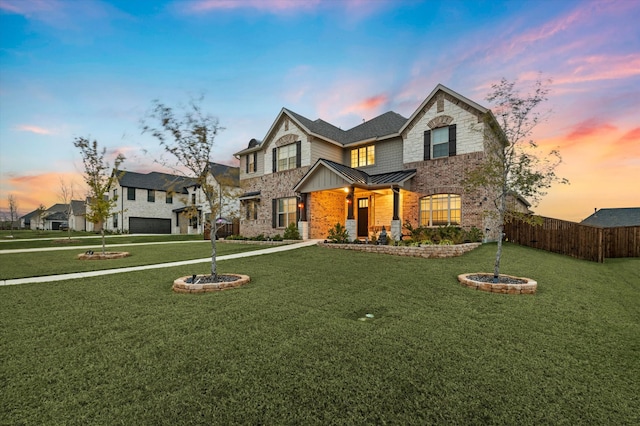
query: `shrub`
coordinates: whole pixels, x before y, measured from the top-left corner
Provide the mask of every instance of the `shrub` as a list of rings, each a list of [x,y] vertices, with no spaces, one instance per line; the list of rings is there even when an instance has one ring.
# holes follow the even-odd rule
[[[334,227],[328,230],[328,235],[327,239],[334,243],[345,243],[349,242],[349,236],[346,228],[339,223],[336,223]]]
[[[277,234],[271,238],[274,241],[282,241],[283,239],[283,237],[279,234]]]
[[[285,230],[284,235],[284,239],[289,240],[300,240],[300,234],[298,229],[295,223],[291,222],[289,225]]]
[[[475,226],[470,229],[471,230],[465,231],[464,240],[466,242],[481,242],[483,237],[483,232]]]

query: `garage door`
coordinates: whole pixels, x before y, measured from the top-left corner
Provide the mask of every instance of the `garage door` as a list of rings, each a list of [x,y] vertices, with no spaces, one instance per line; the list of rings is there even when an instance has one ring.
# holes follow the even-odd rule
[[[130,217],[129,220],[129,233],[140,233],[163,234],[171,234],[171,219],[146,218]]]

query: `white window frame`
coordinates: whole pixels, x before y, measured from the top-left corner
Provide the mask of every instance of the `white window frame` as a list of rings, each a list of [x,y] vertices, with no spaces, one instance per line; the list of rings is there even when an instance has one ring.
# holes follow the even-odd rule
[[[445,226],[450,225],[461,226],[461,196],[458,194],[435,194],[433,195],[424,197],[420,199],[420,210],[419,214],[420,220],[420,226],[430,227],[435,226]]]
[[[287,198],[279,198],[277,201],[277,228],[284,228],[288,227],[290,223],[296,223],[297,215],[297,208],[296,197],[291,197]]]
[[[297,147],[295,143],[279,147],[277,150],[277,171],[282,171],[286,170],[295,169],[296,167]]]

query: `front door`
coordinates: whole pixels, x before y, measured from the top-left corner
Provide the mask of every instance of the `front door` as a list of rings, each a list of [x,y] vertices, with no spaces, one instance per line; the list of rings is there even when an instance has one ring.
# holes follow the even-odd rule
[[[357,226],[357,231],[358,237],[368,237],[368,198],[359,198],[358,201]]]

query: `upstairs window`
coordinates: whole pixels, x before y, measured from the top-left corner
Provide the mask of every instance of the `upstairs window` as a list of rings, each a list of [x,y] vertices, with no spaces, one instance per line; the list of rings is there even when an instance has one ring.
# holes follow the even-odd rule
[[[420,199],[420,226],[434,226],[457,225],[461,225],[461,196],[457,194],[437,194],[430,196],[424,197]]]
[[[296,148],[295,144],[291,144],[278,148],[278,171],[287,170],[295,168],[296,160]]]
[[[173,202],[173,194],[169,192],[167,192],[166,195],[166,204],[172,204]]]
[[[457,148],[456,139],[456,125],[454,124],[447,127],[442,127],[431,130],[424,131],[424,160],[447,157],[456,155]]]
[[[257,171],[256,164],[257,157],[257,153],[255,152],[247,155],[246,162],[247,160],[246,167],[246,173],[253,173]]]
[[[375,163],[375,145],[371,145],[365,147],[355,148],[351,150],[351,167],[362,167],[376,164]]]
[[[155,191],[153,190],[148,190],[147,197],[147,201],[150,202],[155,202]]]
[[[135,188],[128,187],[127,190],[127,200],[134,200],[136,199]]]
[[[301,167],[301,141],[297,141],[297,142],[272,149],[272,170],[274,173],[280,171],[289,170]]]

